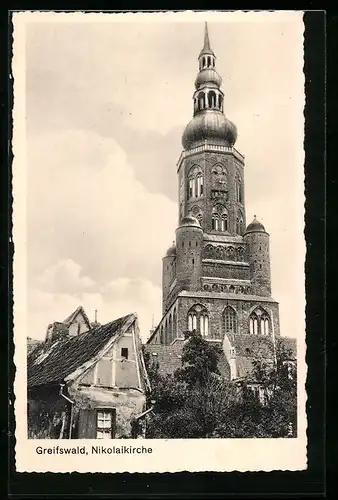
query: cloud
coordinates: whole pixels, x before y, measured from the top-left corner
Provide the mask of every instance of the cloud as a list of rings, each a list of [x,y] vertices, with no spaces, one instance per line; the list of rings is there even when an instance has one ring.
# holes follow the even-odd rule
[[[161,307],[161,257],[173,239],[177,216],[175,204],[161,193],[151,193],[137,180],[124,152],[113,139],[103,138],[93,132],[78,130],[67,130],[60,132],[46,132],[30,139],[28,150],[29,167],[28,172],[28,263],[29,329],[41,336],[50,322],[61,320],[82,303],[92,318],[94,309],[99,309],[100,320],[108,322],[120,316],[134,311],[139,314],[143,337],[147,337],[152,323],[152,314],[159,316]]]
[[[95,286],[95,282],[87,276],[80,275],[81,270],[81,266],[70,259],[59,261],[56,264],[47,269],[38,277],[37,282],[41,290],[48,291],[46,292],[63,293],[67,292],[71,294],[91,289]]]
[[[81,273],[81,267],[73,262],[65,266],[62,262],[46,270],[43,276],[44,289],[37,287],[30,287],[28,297],[28,330],[34,338],[43,339],[45,335],[48,324],[54,321],[62,321],[81,304],[84,308],[92,322],[94,318],[94,310],[98,311],[98,321],[102,324],[109,322],[132,312],[136,312],[139,320],[141,338],[145,341],[148,337],[150,328],[154,320],[159,320],[154,315],[161,309],[161,292],[160,287],[153,285],[150,281],[140,277],[136,279],[121,277],[102,286],[88,287],[85,283],[82,289],[73,290],[69,284],[73,283],[74,275],[78,278]],[[56,291],[55,281],[56,271],[62,269],[62,285],[68,284],[68,291]],[[75,274],[74,269],[80,272]],[[39,279],[38,285],[43,281]],[[81,283],[77,279],[76,284]]]
[[[46,133],[29,139],[28,205],[28,254],[30,275],[40,274],[60,260],[72,260],[80,265],[85,276],[96,282],[103,284],[122,276],[138,277],[141,269],[144,277],[159,285],[161,278],[161,257],[172,240],[177,219],[177,206],[161,193],[151,193],[137,180],[124,152],[113,139],[103,138],[93,132],[77,130],[68,130],[61,132]]]

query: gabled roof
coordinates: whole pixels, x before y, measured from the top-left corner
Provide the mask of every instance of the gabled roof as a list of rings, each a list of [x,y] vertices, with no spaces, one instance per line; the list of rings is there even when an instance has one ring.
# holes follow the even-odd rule
[[[42,341],[36,339],[30,338],[32,337],[27,337],[27,353],[30,354],[34,349],[40,345]]]
[[[82,306],[79,306],[76,310],[67,317],[63,322],[65,324],[68,326],[69,326],[79,313],[83,313],[82,314],[86,322],[88,327],[90,328],[90,323],[89,319]]]
[[[95,327],[80,335],[51,343],[46,342],[39,346],[28,356],[27,367],[27,382],[29,388],[50,384],[62,382],[76,370],[80,369],[83,364],[89,362],[97,355],[109,344],[114,342],[137,318],[135,314],[130,314],[104,325]]]

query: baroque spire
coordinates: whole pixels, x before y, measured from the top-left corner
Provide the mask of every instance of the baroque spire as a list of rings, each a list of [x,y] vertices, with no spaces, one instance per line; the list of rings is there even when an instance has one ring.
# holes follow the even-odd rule
[[[210,41],[209,37],[208,28],[207,22],[205,22],[204,39],[204,45],[200,53],[200,56],[206,54],[212,55],[215,56],[215,55],[210,46]]]

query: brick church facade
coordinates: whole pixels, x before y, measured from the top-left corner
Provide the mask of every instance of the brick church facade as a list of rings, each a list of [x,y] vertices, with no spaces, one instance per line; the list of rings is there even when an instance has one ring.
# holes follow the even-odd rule
[[[179,213],[176,240],[163,258],[162,299],[162,319],[148,340],[148,344],[170,345],[184,338],[184,332],[196,330],[208,340],[221,343],[231,369],[231,378],[238,377],[238,362],[240,357],[252,358],[268,348],[267,357],[273,357],[277,342],[280,338],[279,307],[271,294],[269,235],[264,226],[255,218],[250,224],[246,225],[244,178],[245,164],[243,155],[234,148],[237,136],[236,126],[224,114],[224,96],[221,86],[222,80],[215,68],[216,57],[211,48],[206,24],[203,48],[199,56],[199,70],[195,83],[193,98],[193,117],[186,127],[182,139],[183,150],[177,165],[179,192]]]

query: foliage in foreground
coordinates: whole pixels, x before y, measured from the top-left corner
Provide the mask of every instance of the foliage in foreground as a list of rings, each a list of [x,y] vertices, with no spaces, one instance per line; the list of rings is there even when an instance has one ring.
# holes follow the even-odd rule
[[[296,397],[296,368],[285,364],[289,354],[277,349],[276,362],[271,365],[260,361],[254,362],[254,371],[250,381],[260,388],[260,396],[254,394],[248,383],[240,384],[224,380],[218,371],[218,359],[222,351],[194,332],[184,346],[182,354],[182,367],[172,375],[164,377],[160,375],[158,365],[150,363],[146,356],[146,361],[152,388],[151,400],[155,401],[153,411],[148,415],[147,428],[147,437],[152,438],[252,438],[295,437],[297,408]]]

